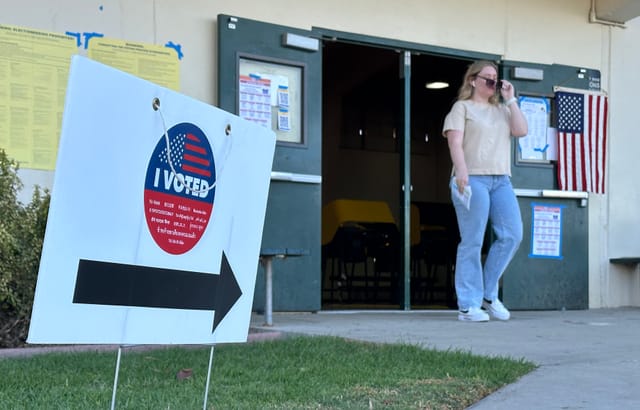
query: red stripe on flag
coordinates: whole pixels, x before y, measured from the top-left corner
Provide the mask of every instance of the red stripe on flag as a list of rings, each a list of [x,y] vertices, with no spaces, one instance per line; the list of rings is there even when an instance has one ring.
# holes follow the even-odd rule
[[[201,154],[206,155],[206,150],[203,148],[187,143],[185,143],[185,149],[191,151]]]
[[[572,191],[577,189],[578,174],[580,167],[578,155],[576,154],[580,152],[580,134],[570,134],[570,139],[571,143],[570,145],[571,149],[570,151],[571,159],[570,163],[572,164],[571,171],[572,171],[570,181],[569,187]]]
[[[590,117],[590,129],[589,127],[590,136],[589,140],[591,145],[590,160],[591,161],[592,177],[591,182],[589,187],[591,192],[598,192],[598,184],[600,177],[600,172],[599,168],[600,164],[599,157],[600,149],[599,142],[601,138],[600,136],[600,124],[601,120],[600,115],[600,105],[601,101],[599,97],[590,96],[590,111],[592,114]]]
[[[580,161],[582,176],[580,187],[582,191],[592,191],[591,182],[589,176],[589,172],[591,168],[589,165],[592,152],[592,138],[593,134],[592,129],[593,124],[592,107],[592,95],[586,95],[585,111],[585,119],[586,125],[583,130],[582,147]]]
[[[560,164],[566,164],[566,150],[565,143],[566,143],[564,135],[559,135],[559,147],[560,153],[559,151]],[[562,166],[558,166],[559,186],[562,190],[566,189],[566,167]]]
[[[200,140],[200,139],[194,135],[189,133],[186,136],[187,139],[198,142],[199,144]]]
[[[566,167],[567,158],[566,139],[566,135],[563,133],[558,133],[558,144],[559,154],[558,177],[558,182],[560,190],[567,190]]]
[[[185,153],[183,157],[186,161],[193,162],[207,167],[211,164],[208,160],[188,154]]]
[[[210,171],[191,166],[184,164],[183,164],[181,168],[185,171],[189,172],[208,177],[212,176],[211,175]]]
[[[607,144],[608,128],[607,130],[608,110],[608,98],[603,98],[602,106],[601,124],[602,122],[601,131],[602,138],[601,139],[600,161],[602,165],[601,168],[601,181],[598,187],[597,193],[605,193],[605,176],[606,164]]]

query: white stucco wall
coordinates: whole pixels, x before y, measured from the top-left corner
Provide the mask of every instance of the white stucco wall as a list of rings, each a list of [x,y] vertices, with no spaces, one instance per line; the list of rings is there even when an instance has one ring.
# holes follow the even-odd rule
[[[105,1],[65,0],[29,0],[20,2],[0,0],[0,6],[4,12],[0,22],[58,32],[97,32],[109,37],[159,44],[169,41],[182,45],[185,56],[181,63],[182,92],[205,102],[215,103],[216,87],[216,16],[221,13],[306,29],[321,27],[387,38],[501,55],[506,59],[550,64],[555,63],[600,68],[603,62],[601,56],[603,27],[587,23],[590,0],[540,0],[535,2],[502,0],[485,1],[481,5],[475,0],[456,0],[445,2],[438,0],[400,0],[385,2],[326,0],[322,2],[281,0],[262,2],[235,0],[184,0],[179,2],[168,0]]]
[[[637,203],[640,199],[640,186],[635,168],[640,141],[636,136],[635,97],[638,93],[637,68],[640,62],[640,20],[635,19],[624,29],[588,23],[590,0],[540,0],[536,1],[492,0],[481,2],[474,0],[397,0],[384,2],[328,0],[322,2],[282,0],[263,2],[236,0],[112,0],[103,2],[82,0],[0,0],[1,23],[57,32],[96,32],[108,37],[158,44],[171,41],[182,46],[184,57],[181,61],[181,92],[202,101],[215,105],[217,96],[216,16],[221,13],[306,29],[314,26],[373,36],[501,55],[503,59],[548,64],[557,63],[601,70],[603,89],[610,94],[609,186],[608,195],[592,195],[589,201],[590,241],[590,306],[640,305],[639,271],[610,265],[608,259],[613,256],[640,256],[640,243],[636,230],[640,223]],[[21,174],[26,185],[38,184],[50,188],[52,177],[50,172],[24,170]]]
[[[625,30],[613,30],[610,63],[612,75],[610,90],[611,111],[610,120],[609,160],[609,191],[606,202],[608,220],[603,220],[602,230],[608,231],[608,241],[604,247],[607,258],[640,256],[640,139],[638,135],[638,111],[637,97],[640,93],[640,80],[638,76],[640,61],[640,16],[628,22]],[[605,305],[640,305],[640,271],[636,265],[628,266],[610,265],[610,269],[602,269],[598,276],[602,283]]]

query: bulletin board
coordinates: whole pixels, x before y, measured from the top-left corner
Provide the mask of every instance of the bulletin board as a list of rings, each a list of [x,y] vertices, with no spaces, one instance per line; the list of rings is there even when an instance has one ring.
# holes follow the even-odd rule
[[[244,56],[239,58],[238,113],[241,118],[258,123],[275,132],[278,143],[304,144],[303,121],[303,104],[304,64],[280,61],[268,61],[251,57]]]
[[[517,157],[516,159],[518,163],[549,163],[554,160],[557,160],[557,138],[555,128],[551,128],[551,98],[542,96],[519,96],[519,105],[522,112],[527,120],[528,128],[528,135],[517,139]]]

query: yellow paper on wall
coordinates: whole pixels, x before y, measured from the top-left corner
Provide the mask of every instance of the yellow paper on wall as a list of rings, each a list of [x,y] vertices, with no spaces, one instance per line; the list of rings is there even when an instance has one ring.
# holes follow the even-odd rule
[[[180,87],[179,59],[174,49],[163,46],[106,38],[94,38],[89,41],[87,49],[89,58],[159,85],[178,91]]]
[[[4,149],[10,157],[18,161],[21,168],[53,170],[55,166],[68,73],[71,56],[77,53],[76,39],[67,35],[14,26],[0,25],[0,149]]]

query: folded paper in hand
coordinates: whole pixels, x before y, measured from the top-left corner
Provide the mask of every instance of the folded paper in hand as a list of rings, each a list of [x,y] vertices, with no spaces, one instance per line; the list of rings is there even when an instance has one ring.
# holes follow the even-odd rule
[[[459,200],[460,200],[467,210],[471,209],[470,208],[470,204],[472,193],[470,185],[466,185],[462,194],[458,189],[458,187],[454,180],[452,186],[452,190],[455,197]]]

